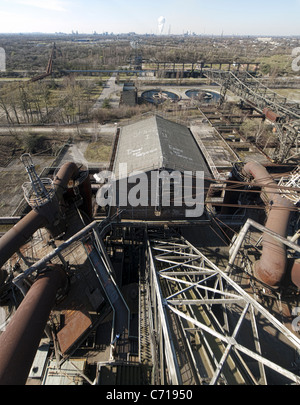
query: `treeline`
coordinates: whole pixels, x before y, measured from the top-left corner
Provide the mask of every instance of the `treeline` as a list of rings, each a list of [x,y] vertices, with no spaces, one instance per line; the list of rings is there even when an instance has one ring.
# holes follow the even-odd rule
[[[87,36],[79,35],[75,36],[19,35],[0,35],[0,46],[6,50],[7,74],[21,71],[30,76],[34,72],[45,72],[53,44],[56,43],[56,50],[54,62],[54,70],[56,74],[61,70],[116,69],[130,64],[136,56],[141,56],[146,61],[172,62],[187,63],[204,61],[208,63],[219,62],[263,62],[264,73],[269,73],[267,64],[277,59],[281,60],[280,56],[287,58],[291,56],[292,49],[300,46],[300,39],[278,38],[265,41],[250,37],[170,36],[109,36],[105,37],[97,36]],[[279,66],[278,73],[286,73],[283,66]]]
[[[93,83],[90,81],[76,81],[74,76],[69,76],[58,82],[54,80],[45,80],[32,83],[12,82],[2,85],[0,92],[0,116],[1,122],[12,125],[17,124],[44,124],[56,122],[57,123],[72,123],[90,118],[91,109],[93,101],[91,98]]]
[[[132,107],[123,105],[118,108],[111,108],[109,100],[104,101],[102,108],[93,109],[97,97],[101,92],[101,83],[98,78],[93,80],[85,79],[79,79],[74,75],[70,75],[58,80],[53,79],[34,82],[10,82],[3,85],[0,89],[0,123],[13,126],[27,124],[37,125],[42,124],[73,124],[85,121],[90,121],[105,122],[130,118],[136,115],[142,114],[154,108],[153,106],[149,104]]]
[[[32,72],[45,72],[54,42],[56,45],[56,49],[54,63],[54,69],[57,74],[60,70],[102,69],[115,68],[126,63],[130,60],[132,49],[129,41],[121,41],[117,40],[113,41],[85,42],[78,42],[72,38],[44,36],[19,36],[15,35],[9,36],[0,36],[0,47],[4,48],[6,53],[6,76],[20,71],[27,76],[32,76]]]

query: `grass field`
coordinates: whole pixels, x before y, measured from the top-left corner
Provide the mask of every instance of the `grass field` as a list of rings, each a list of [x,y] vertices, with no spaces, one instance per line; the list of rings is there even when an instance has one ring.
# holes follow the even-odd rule
[[[87,161],[96,163],[97,162],[104,162],[109,161],[111,153],[112,147],[113,138],[111,136],[110,138],[106,137],[101,137],[101,139],[95,142],[91,142],[88,146],[85,152],[85,157]]]

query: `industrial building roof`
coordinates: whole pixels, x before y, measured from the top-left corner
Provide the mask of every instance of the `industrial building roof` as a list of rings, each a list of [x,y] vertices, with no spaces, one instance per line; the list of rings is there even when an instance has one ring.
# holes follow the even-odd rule
[[[181,171],[204,171],[204,177],[210,177],[211,175],[209,168],[191,132],[187,127],[165,119],[156,115],[154,116],[126,126],[121,129],[120,137],[114,165],[114,171],[117,178],[125,176],[119,174],[119,170],[120,164],[127,163],[127,174],[131,173],[135,171],[140,171],[145,172],[162,168]]]
[[[133,82],[125,82],[123,86],[123,90],[121,94],[121,104],[123,104],[131,106],[135,106],[137,103],[137,90]]]

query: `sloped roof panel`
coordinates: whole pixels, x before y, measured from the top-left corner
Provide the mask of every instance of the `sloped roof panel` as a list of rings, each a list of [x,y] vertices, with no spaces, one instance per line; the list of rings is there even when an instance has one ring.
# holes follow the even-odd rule
[[[206,176],[210,174],[205,160],[200,150],[189,129],[184,126],[162,118],[158,116],[157,121],[158,134],[160,141],[163,157],[163,164],[165,168],[182,171],[204,171]]]
[[[114,170],[117,177],[118,178],[120,164],[127,163],[128,174],[137,171],[141,171],[145,172],[162,168],[181,171],[204,171],[206,176],[210,176],[210,172],[205,160],[197,144],[188,128],[184,126],[165,119],[159,116],[152,117],[129,125],[121,129],[120,138],[115,160]]]
[[[156,121],[155,117],[151,117],[151,118],[134,123],[122,128],[119,141],[115,162],[115,173],[118,178],[119,166],[121,164],[127,163],[128,173],[131,173],[135,171],[147,171],[155,169],[162,166],[162,156],[161,147],[158,135]]]

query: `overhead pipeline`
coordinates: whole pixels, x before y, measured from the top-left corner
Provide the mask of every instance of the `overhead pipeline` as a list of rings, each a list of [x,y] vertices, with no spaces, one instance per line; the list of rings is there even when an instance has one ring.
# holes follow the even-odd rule
[[[65,284],[66,276],[62,266],[49,264],[39,275],[21,303],[7,328],[0,336],[0,385],[21,385],[25,384],[41,338],[58,291]],[[70,180],[74,180],[78,177],[79,169],[75,163],[69,162],[62,166],[55,177],[53,183],[55,191],[55,197],[48,203],[31,211],[0,239],[0,269],[7,260],[40,228],[45,227],[50,230],[60,226],[61,207],[64,203],[64,195]],[[88,175],[84,182],[78,186],[83,196],[83,204],[86,214],[92,214],[92,206],[91,187]]]
[[[287,230],[291,209],[293,205],[291,201],[278,193],[277,185],[264,166],[256,162],[250,161],[243,168],[244,174],[253,177],[257,185],[262,187],[262,191],[267,195],[271,206],[265,226],[283,237],[287,237]],[[286,272],[287,261],[285,245],[281,242],[274,239],[271,235],[264,233],[262,244],[263,248],[261,257],[259,261],[255,262],[254,267],[254,275],[259,279],[268,285],[274,287],[278,286]]]
[[[52,231],[59,226],[60,218],[61,217],[59,205],[63,205],[64,201],[64,194],[71,179],[75,179],[79,172],[79,170],[76,164],[72,162],[68,162],[61,167],[54,179],[53,183],[55,190],[55,198],[51,201],[38,209],[35,209],[30,212],[8,231],[0,240],[0,269],[13,254],[39,229],[45,227]],[[86,195],[84,195],[84,202],[88,214],[92,214],[91,201],[91,191],[88,190],[89,182],[85,182],[84,187],[82,184],[82,190]]]

